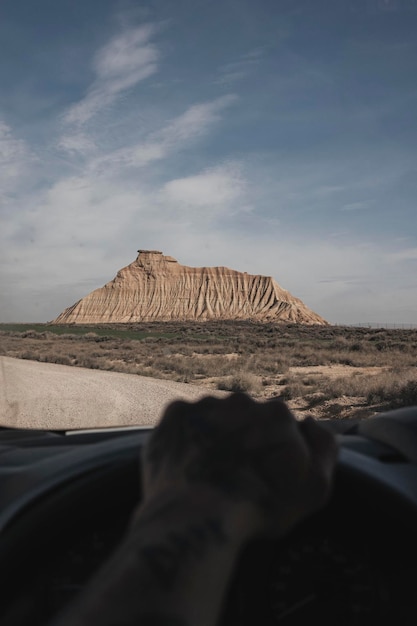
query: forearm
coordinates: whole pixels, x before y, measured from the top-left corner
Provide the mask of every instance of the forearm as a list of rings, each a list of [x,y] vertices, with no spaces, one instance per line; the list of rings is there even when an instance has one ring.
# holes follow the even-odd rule
[[[238,554],[247,532],[236,523],[237,516],[231,516],[215,498],[197,493],[191,497],[187,495],[166,497],[152,502],[140,510],[128,535],[113,557],[67,614],[57,622],[56,626],[85,626],[93,624],[100,626],[118,625],[123,626],[213,626],[217,623],[225,591]]]
[[[237,394],[223,400],[206,398],[194,404],[179,402],[170,405],[147,445],[143,459],[143,481],[145,502],[135,519],[126,538],[114,556],[66,616],[55,622],[55,626],[213,626],[218,622],[225,593],[241,547],[254,535],[271,532],[276,536],[283,535],[297,522],[323,505],[329,493],[337,449],[333,437],[310,420],[298,424],[285,405],[275,400],[260,404],[243,395]]]

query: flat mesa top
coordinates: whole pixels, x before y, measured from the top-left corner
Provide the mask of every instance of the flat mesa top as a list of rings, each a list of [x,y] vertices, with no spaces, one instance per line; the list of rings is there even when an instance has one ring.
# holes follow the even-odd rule
[[[155,254],[161,254],[162,256],[162,252],[161,251],[153,250],[146,250],[140,249],[137,251],[140,255],[140,253]]]

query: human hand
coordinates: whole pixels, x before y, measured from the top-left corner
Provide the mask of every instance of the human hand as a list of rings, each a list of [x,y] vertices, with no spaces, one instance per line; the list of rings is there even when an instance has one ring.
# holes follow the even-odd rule
[[[119,624],[217,624],[223,601],[237,558],[244,543],[260,533],[283,534],[297,522],[321,506],[328,497],[337,450],[334,438],[312,420],[297,422],[285,404],[278,400],[259,403],[242,394],[235,394],[223,399],[208,397],[196,403],[176,402],[170,405],[150,438],[143,455],[143,498],[124,541],[90,586],[56,625]]]
[[[201,499],[206,492],[211,506],[215,505],[231,514],[247,536],[263,533],[283,534],[299,521],[322,506],[329,495],[337,451],[334,437],[310,418],[297,422],[283,401],[275,399],[260,404],[244,394],[233,394],[225,399],[208,397],[195,403],[175,402],[169,406],[146,447],[143,462],[144,504],[161,496],[173,498],[178,494],[195,493]]]

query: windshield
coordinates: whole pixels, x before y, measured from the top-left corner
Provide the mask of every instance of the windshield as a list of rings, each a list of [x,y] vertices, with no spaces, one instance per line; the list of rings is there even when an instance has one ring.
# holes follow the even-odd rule
[[[319,418],[369,416],[388,407],[417,403],[416,349],[417,345],[417,211],[417,3],[413,0],[168,0],[137,2],[133,0],[14,0],[0,6],[0,203],[1,219],[0,242],[0,423],[4,426],[59,429],[155,423],[169,400],[242,390],[260,399],[281,395],[301,418],[308,412]]]

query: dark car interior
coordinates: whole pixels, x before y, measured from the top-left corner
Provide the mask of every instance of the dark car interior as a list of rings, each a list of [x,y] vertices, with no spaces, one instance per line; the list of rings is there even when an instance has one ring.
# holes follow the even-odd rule
[[[409,625],[417,623],[417,599],[414,589],[417,578],[417,543],[415,539],[417,516],[417,409],[410,408],[391,412],[362,422],[346,420],[324,422],[326,427],[336,432],[340,443],[340,452],[332,496],[326,508],[299,525],[291,534],[281,541],[261,540],[248,545],[237,564],[224,607],[222,625],[274,624],[295,625],[317,621],[322,625],[398,624]],[[134,509],[140,501],[140,451],[150,433],[148,429],[134,429],[73,433],[1,429],[0,434],[0,538],[1,588],[0,623],[5,626],[46,624],[70,602],[113,551],[123,537]]]

